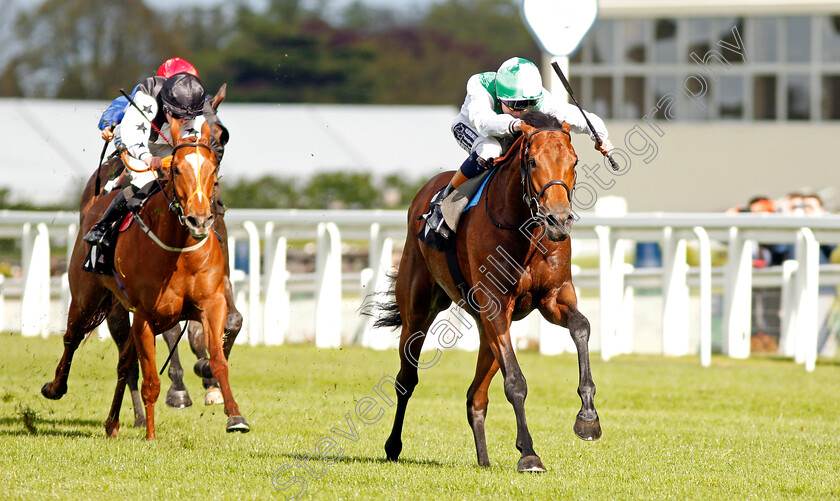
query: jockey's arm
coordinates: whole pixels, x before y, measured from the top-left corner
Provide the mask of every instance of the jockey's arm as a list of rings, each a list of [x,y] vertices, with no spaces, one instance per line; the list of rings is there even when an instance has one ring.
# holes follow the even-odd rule
[[[158,107],[155,99],[143,92],[137,92],[134,97],[135,104],[144,112],[142,113],[132,105],[127,108],[120,126],[121,141],[125,144],[130,155],[143,161],[150,166],[153,158],[157,158],[158,164],[161,159],[153,156],[149,148],[149,140],[152,129],[151,119],[155,117]]]
[[[484,136],[500,136],[514,133],[513,127],[517,119],[507,114],[496,114],[494,107],[494,97],[481,85],[478,74],[468,79],[467,88],[467,96],[464,105],[468,112],[468,117],[478,133]]]
[[[589,128],[584,117],[576,106],[553,97],[545,88],[543,92],[544,96],[541,111],[552,114],[559,119],[568,123],[572,129],[577,133],[587,133],[593,141],[596,141],[595,137]],[[602,141],[599,149],[597,141],[594,147],[606,156],[614,147],[609,139],[609,135],[606,127],[602,119],[593,113],[584,110],[584,112]]]

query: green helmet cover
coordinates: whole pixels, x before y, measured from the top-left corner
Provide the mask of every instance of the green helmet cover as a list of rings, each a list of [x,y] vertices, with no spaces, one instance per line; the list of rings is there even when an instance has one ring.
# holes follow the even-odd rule
[[[531,61],[520,57],[513,57],[502,64],[496,73],[495,88],[497,98],[501,101],[535,100],[539,102],[542,97],[542,78],[538,69]]]

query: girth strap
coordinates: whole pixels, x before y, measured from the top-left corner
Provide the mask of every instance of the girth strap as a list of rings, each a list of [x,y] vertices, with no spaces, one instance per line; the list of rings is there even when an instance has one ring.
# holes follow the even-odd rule
[[[446,246],[444,250],[448,268],[456,288],[465,302],[468,302],[468,287],[464,276],[460,268],[457,256],[456,241],[458,240],[454,234]]]

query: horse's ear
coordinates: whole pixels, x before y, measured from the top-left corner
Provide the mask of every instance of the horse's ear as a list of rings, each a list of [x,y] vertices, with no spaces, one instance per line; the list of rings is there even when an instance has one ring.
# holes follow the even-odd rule
[[[571,129],[570,125],[565,121],[563,121],[561,125],[561,128],[568,133],[570,133]]]
[[[530,136],[536,129],[536,128],[529,125],[523,121],[521,123],[521,129],[523,133],[527,136]]]
[[[183,141],[182,140],[179,121],[176,119],[170,119],[170,131],[172,139],[172,147],[176,146]]]
[[[211,130],[210,126],[206,120],[202,125],[201,132],[201,136],[199,142],[209,145],[210,140]]]
[[[226,97],[226,84],[222,84],[218,92],[213,97],[210,101],[212,108],[216,111],[221,103]]]

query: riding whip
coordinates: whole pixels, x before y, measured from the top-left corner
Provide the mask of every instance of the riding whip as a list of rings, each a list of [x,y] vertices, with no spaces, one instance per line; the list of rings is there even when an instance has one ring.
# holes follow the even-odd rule
[[[129,102],[150,124],[157,132],[159,136],[163,138],[165,141],[171,145],[171,142],[164,136],[160,130],[145,114],[136,104],[132,98],[125,92],[123,88],[118,89],[122,95],[127,98]]]
[[[582,114],[590,131],[595,138],[596,143],[600,150],[602,143],[601,137],[596,132],[592,124],[577,101],[570,85],[557,62],[553,61],[551,64],[558,76],[573,102],[578,107]],[[605,155],[614,171],[618,171],[619,167],[616,161],[608,154]]]

